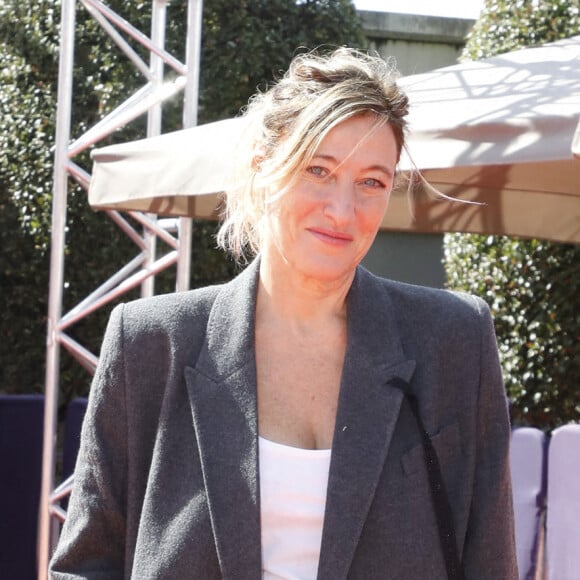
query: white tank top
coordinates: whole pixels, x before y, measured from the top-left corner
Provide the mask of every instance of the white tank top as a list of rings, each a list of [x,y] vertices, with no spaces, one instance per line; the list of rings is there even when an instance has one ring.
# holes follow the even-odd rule
[[[314,580],[317,574],[321,543],[331,450],[308,450],[276,443],[259,437],[259,450],[261,510],[262,580]]]

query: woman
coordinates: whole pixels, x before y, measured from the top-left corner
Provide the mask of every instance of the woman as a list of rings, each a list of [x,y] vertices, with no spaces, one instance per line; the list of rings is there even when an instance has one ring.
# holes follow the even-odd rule
[[[378,279],[358,265],[374,240],[387,206],[405,136],[407,101],[385,61],[341,48],[328,56],[298,55],[283,79],[252,101],[246,113],[255,129],[238,188],[228,192],[226,219],[217,238],[238,257],[251,252],[258,256],[238,278],[222,286],[142,300],[118,307],[111,316],[91,394],[68,516],[52,566],[54,578],[228,578],[365,579],[516,578],[508,460],[509,426],[492,322],[481,299]]]

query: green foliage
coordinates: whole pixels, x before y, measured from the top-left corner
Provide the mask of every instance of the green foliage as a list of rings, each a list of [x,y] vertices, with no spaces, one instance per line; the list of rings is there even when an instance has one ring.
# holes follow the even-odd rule
[[[457,234],[447,234],[445,238],[445,264],[449,287],[478,294],[487,300],[494,315],[505,381],[512,404],[514,422],[549,429],[567,422],[580,420],[580,399],[577,392],[580,387],[580,247],[537,240],[523,240],[500,237]],[[580,34],[580,10],[578,0],[487,0],[484,11],[474,27],[464,51],[464,57],[476,59]]]
[[[0,179],[0,297],[3,315],[0,319],[0,392],[39,392],[43,391],[49,273],[48,254],[50,239],[51,201],[58,73],[60,0],[1,0],[0,5]],[[200,123],[234,116],[258,87],[263,87],[287,66],[298,47],[313,48],[323,44],[365,46],[357,14],[350,0],[257,0],[234,2],[230,0],[204,0],[200,96]],[[74,139],[146,82],[86,10],[77,1],[72,129]],[[71,183],[68,202],[64,311],[72,308],[139,251],[102,213],[93,213],[88,206],[85,192]],[[194,225],[192,283],[193,288],[231,278],[236,267],[214,247],[215,223],[198,222]],[[185,54],[186,0],[168,2],[167,49],[182,60]],[[146,34],[151,29],[151,0],[106,0],[107,5]],[[61,403],[87,391],[90,377],[63,351],[61,377]],[[73,327],[72,336],[97,354],[110,307]],[[102,145],[139,138],[146,134],[143,118],[111,136]],[[164,132],[181,127],[181,104],[176,100],[164,106]],[[174,286],[174,272],[164,272],[156,282],[156,292],[171,291]],[[89,171],[90,161],[87,152],[73,160]],[[148,55],[135,44],[135,49],[147,63]]]
[[[542,44],[573,36],[580,32],[580,0],[486,0],[484,10],[470,33],[462,57],[471,60],[476,60],[511,51],[527,46]]]
[[[2,313],[0,320],[0,392],[14,393],[21,392],[42,392],[42,374],[47,312],[46,295],[48,287],[48,260],[34,245],[31,237],[13,224],[18,224],[18,209],[0,194],[0,245],[1,249],[0,274],[0,309]]]
[[[300,2],[293,0],[255,0],[244,2],[232,2],[228,0],[214,0],[204,5],[204,34],[202,64],[200,106],[202,117],[208,121],[235,115],[247,102],[249,97],[286,69],[298,49],[311,49],[326,45],[337,46],[348,44],[361,47],[365,42],[356,12],[350,0],[308,0]]]
[[[506,386],[514,405],[513,413],[516,423],[540,426],[554,426],[577,419],[580,415],[580,401],[577,396],[580,373],[580,312],[578,296],[580,296],[580,246],[560,245],[537,240],[523,241],[505,237],[454,234],[445,236],[445,258],[449,286],[476,294],[486,299],[494,316]]]

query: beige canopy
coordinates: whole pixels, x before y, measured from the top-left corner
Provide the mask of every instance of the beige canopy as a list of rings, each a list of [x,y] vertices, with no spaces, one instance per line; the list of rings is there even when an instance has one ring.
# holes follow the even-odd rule
[[[580,36],[539,47],[529,48],[475,62],[468,62],[400,79],[411,100],[409,151],[401,160],[401,170],[408,175],[414,164],[434,187],[450,196],[478,202],[484,205],[445,201],[428,195],[419,187],[410,203],[404,186],[394,193],[382,227],[391,230],[425,232],[466,231],[542,238],[566,242],[580,242],[580,142],[578,123],[580,108]],[[166,215],[186,215],[205,218],[215,217],[218,193],[224,190],[230,175],[231,163],[245,130],[243,119],[231,119],[157,137],[93,150],[94,169],[89,192],[89,202],[93,208],[136,209]]]

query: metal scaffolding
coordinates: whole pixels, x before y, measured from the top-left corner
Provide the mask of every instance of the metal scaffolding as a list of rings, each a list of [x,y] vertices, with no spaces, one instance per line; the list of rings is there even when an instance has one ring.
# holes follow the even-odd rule
[[[190,218],[159,219],[154,215],[128,211],[130,221],[117,211],[105,212],[138,247],[137,255],[72,309],[63,314],[63,297],[68,186],[70,177],[87,191],[91,175],[72,160],[79,154],[143,114],[147,114],[147,137],[161,133],[162,101],[183,91],[183,127],[188,128],[196,125],[202,14],[202,0],[187,0],[187,37],[184,64],[164,49],[168,0],[152,0],[152,21],[150,37],[144,34],[99,0],[62,0],[60,52],[53,194],[49,300],[47,335],[43,459],[38,540],[38,579],[43,580],[48,577],[48,561],[58,538],[58,525],[67,515],[58,503],[72,490],[72,477],[55,488],[57,433],[57,418],[60,370],[60,347],[64,347],[88,372],[94,373],[98,358],[66,333],[70,327],[118,297],[139,286],[143,296],[154,294],[154,275],[174,265],[177,269],[176,291],[189,289],[192,223]],[[146,79],[143,87],[130,96],[113,111],[81,135],[71,140],[71,128],[76,11],[78,3],[82,5]],[[149,52],[150,60],[147,64],[132,47],[131,42],[139,44]],[[156,243],[158,239],[167,244],[170,250],[158,258]],[[170,83],[163,80],[166,66],[177,75]]]

